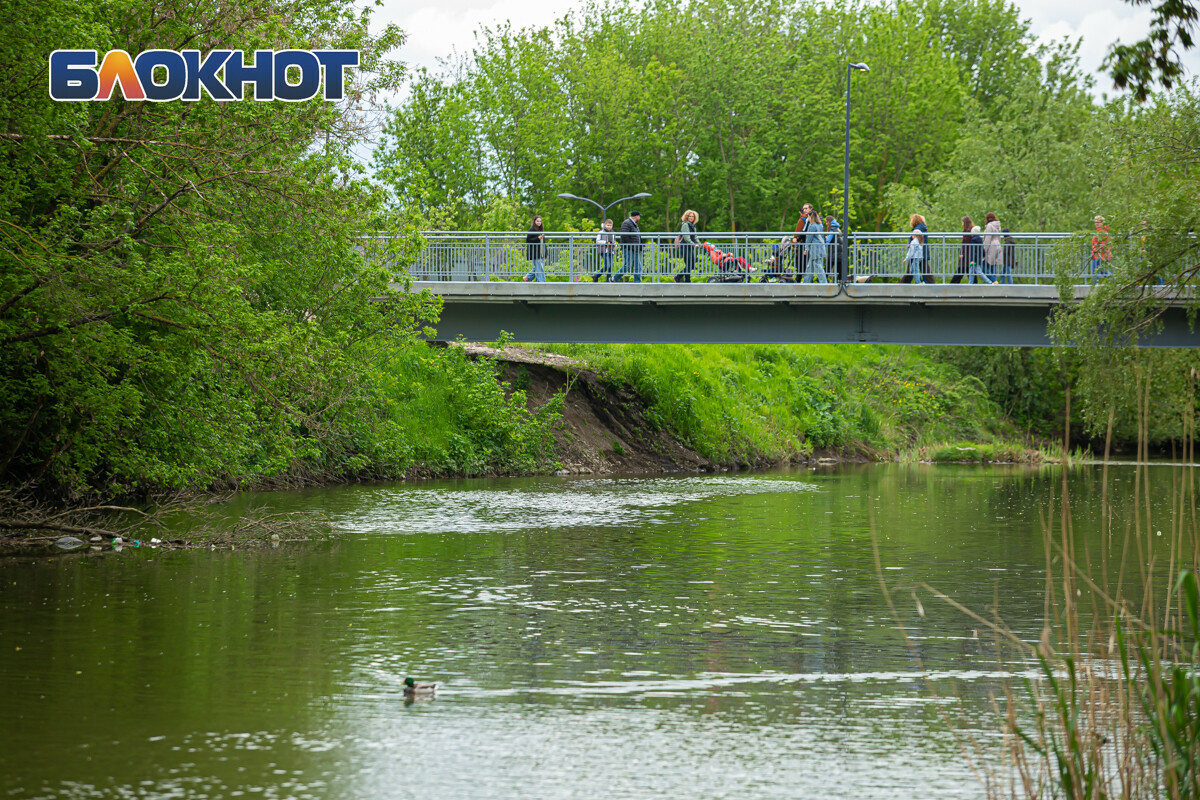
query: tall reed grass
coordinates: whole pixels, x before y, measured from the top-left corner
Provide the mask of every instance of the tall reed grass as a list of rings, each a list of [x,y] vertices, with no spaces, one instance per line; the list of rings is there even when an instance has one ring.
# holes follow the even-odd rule
[[[1131,502],[1113,503],[1116,484],[1110,481],[1107,443],[1100,485],[1100,548],[1093,552],[1094,537],[1076,536],[1069,479],[1070,468],[1064,464],[1061,486],[1042,511],[1045,575],[1042,631],[1035,642],[1017,635],[999,615],[966,608],[928,584],[917,587],[948,603],[992,633],[1001,666],[1015,676],[991,697],[1001,736],[998,754],[963,736],[963,754],[976,765],[990,799],[1061,798],[1070,800],[1200,798],[1200,540],[1196,498],[1194,403],[1182,410],[1186,421],[1182,462],[1171,466],[1151,465],[1146,444],[1150,402],[1149,375],[1138,375],[1136,387],[1141,424]],[[1171,479],[1170,504],[1151,503],[1151,480]],[[880,572],[881,586],[890,605],[894,602]],[[964,730],[953,719],[945,719],[954,730]]]

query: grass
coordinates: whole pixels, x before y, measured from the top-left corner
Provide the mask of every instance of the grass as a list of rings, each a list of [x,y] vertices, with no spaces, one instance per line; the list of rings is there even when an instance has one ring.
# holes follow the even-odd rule
[[[986,443],[962,442],[915,448],[902,456],[900,460],[911,461],[926,461],[936,463],[1039,463],[1057,460],[1060,455],[1045,448],[1033,449],[1018,442],[1003,441]]]
[[[650,405],[652,420],[701,455],[719,462],[746,464],[783,461],[823,451],[873,458],[891,457],[918,448],[968,440],[989,447],[1000,441],[1015,452],[1022,447],[1011,443],[1017,436],[979,381],[960,372],[952,365],[935,361],[917,349],[868,345],[627,345],[561,344],[538,347],[586,361],[613,381],[631,383]]]
[[[378,415],[384,429],[364,438],[387,451],[371,453],[376,464],[393,464],[392,469],[411,470],[430,475],[472,475],[523,474],[551,471],[557,467],[553,449],[553,426],[561,416],[563,397],[557,396],[532,413],[527,408],[524,388],[516,388],[506,397],[495,360],[469,358],[461,347],[431,347],[420,343],[387,351],[380,358],[372,375],[364,377],[377,383],[383,400]]]

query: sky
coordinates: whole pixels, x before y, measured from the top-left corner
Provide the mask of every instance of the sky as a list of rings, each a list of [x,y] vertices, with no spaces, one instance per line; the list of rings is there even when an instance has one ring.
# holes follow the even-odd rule
[[[412,67],[437,68],[438,59],[451,56],[455,52],[470,53],[476,31],[482,26],[493,26],[508,20],[517,28],[549,23],[579,5],[579,0],[383,0],[383,6],[375,11],[375,21],[397,23],[409,36],[398,56]],[[1099,67],[1109,44],[1118,40],[1128,43],[1142,38],[1148,30],[1151,14],[1148,7],[1134,7],[1119,0],[1016,0],[1016,5],[1030,22],[1033,34],[1040,40],[1051,41],[1065,37],[1082,38],[1080,53],[1081,67],[1096,75],[1095,94],[1113,93],[1111,80],[1099,73]],[[1192,75],[1200,74],[1200,49],[1193,48],[1183,60]]]

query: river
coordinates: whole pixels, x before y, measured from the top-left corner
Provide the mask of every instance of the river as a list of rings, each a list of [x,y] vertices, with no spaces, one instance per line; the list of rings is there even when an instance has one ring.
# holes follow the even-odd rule
[[[244,551],[134,549],[0,560],[0,798],[800,798],[979,798],[985,794],[960,743],[968,737],[989,748],[1000,735],[987,698],[1002,678],[991,637],[967,616],[910,587],[925,582],[986,615],[995,599],[1012,630],[1032,641],[1042,629],[1046,561],[1041,518],[1063,484],[1061,468],[882,465],[762,474],[636,478],[467,480],[334,488],[243,497],[278,511],[322,511],[341,532],[331,539]],[[1099,533],[1100,468],[1071,471],[1073,529],[1092,555],[1119,547]],[[1132,501],[1133,469],[1112,467],[1108,492],[1119,516]],[[440,683],[436,700],[407,704],[401,690],[405,675]],[[1155,503],[1167,503],[1173,470],[1156,467]],[[911,641],[906,644],[879,588],[882,574]]]

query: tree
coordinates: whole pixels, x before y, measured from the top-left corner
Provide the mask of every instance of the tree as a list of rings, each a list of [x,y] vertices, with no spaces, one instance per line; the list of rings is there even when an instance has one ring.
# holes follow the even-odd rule
[[[674,227],[683,208],[697,209],[708,228],[791,229],[802,202],[841,207],[845,74],[847,60],[866,60],[873,71],[854,80],[851,175],[856,220],[875,228],[887,217],[889,184],[923,185],[951,157],[969,114],[990,123],[1002,116],[1019,81],[1036,62],[1026,24],[1007,0],[897,0],[879,7],[843,0],[824,7],[787,0],[656,0],[637,8],[600,0],[550,25],[520,31],[505,27],[482,31],[471,57],[435,78],[443,87],[422,86],[388,129],[396,134],[419,120],[428,127],[402,145],[428,152],[400,154],[398,137],[381,156],[381,177],[396,190],[413,191],[416,164],[447,165],[443,178],[432,182],[457,198],[481,179],[491,192],[568,224],[592,213],[587,207],[555,199],[562,190],[603,200],[645,190],[654,196],[642,205],[643,217]],[[462,113],[448,116],[443,106],[429,107],[425,97],[463,97]],[[450,148],[482,153],[482,160],[443,159]]]
[[[347,0],[270,0],[252,4],[19,0],[9,4],[3,48],[8,79],[0,89],[0,107],[7,126],[0,140],[0,389],[0,474],[5,482],[35,485],[60,497],[95,491],[119,493],[318,472],[352,472],[388,455],[370,451],[373,395],[357,377],[378,336],[411,336],[416,317],[432,310],[416,300],[380,308],[370,300],[386,293],[391,271],[382,259],[366,260],[354,248],[355,236],[381,207],[381,194],[365,182],[351,157],[373,92],[395,86],[400,72],[383,59],[403,38],[395,28],[371,36],[367,16]],[[52,103],[45,92],[47,55],[62,46],[108,50],[320,47],[361,50],[363,69],[349,77],[348,102],[142,102]]]
[[[377,178],[391,188],[396,202],[405,208],[420,213],[425,220],[438,213],[449,212],[449,224],[457,228],[469,227],[487,202],[489,191],[482,143],[476,135],[477,119],[463,85],[443,82],[422,69],[409,86],[410,95],[400,108],[391,111],[373,159]]]
[[[1137,102],[1144,102],[1157,84],[1168,90],[1179,83],[1185,72],[1176,48],[1191,49],[1194,44],[1192,32],[1200,18],[1200,6],[1191,0],[1128,0],[1132,6],[1153,6],[1153,16],[1149,36],[1131,45],[1114,44],[1110,48],[1102,67],[1110,72],[1118,89],[1132,88]]]
[[[995,211],[1007,228],[1022,231],[1060,230],[1080,225],[1095,213],[1098,195],[1109,171],[1106,160],[1096,155],[1109,149],[1105,132],[1112,128],[1109,115],[1096,108],[1087,91],[1087,81],[1081,77],[1075,53],[1077,46],[1042,47],[1029,57],[1026,70],[1008,87],[1008,94],[988,111],[975,101],[969,106],[962,134],[943,168],[934,172],[919,193],[915,187],[891,186],[888,196],[897,226],[907,220],[907,208],[924,207],[929,224],[940,230],[957,230],[963,214],[980,220],[987,211]]]

